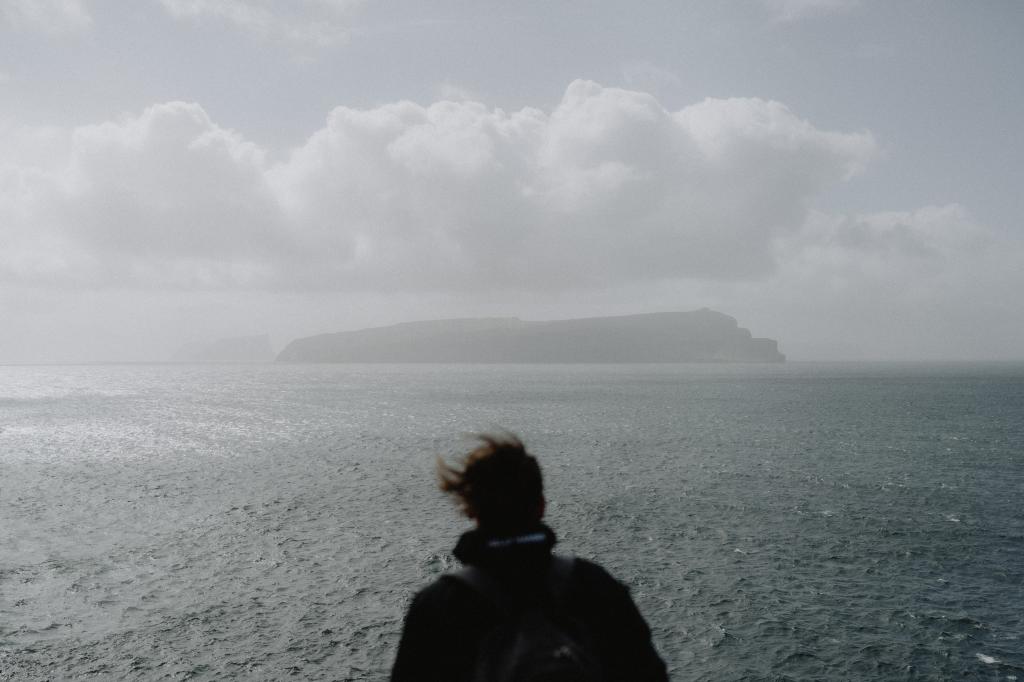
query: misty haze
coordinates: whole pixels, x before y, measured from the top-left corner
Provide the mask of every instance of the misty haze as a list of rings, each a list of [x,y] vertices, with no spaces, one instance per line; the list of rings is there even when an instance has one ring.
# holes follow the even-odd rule
[[[1024,5],[1010,1],[722,0],[695,3],[381,3],[376,0],[0,0],[0,679],[411,679],[395,657],[421,631],[451,632],[414,609],[432,604],[473,634],[449,645],[479,671],[533,598],[562,618],[581,661],[629,661],[618,627],[635,611],[648,662],[662,661],[670,679],[1024,679]],[[471,434],[517,435],[544,474],[528,520],[505,528],[438,490],[438,456],[448,463],[474,448]],[[581,612],[566,595],[601,577],[630,609]],[[546,544],[530,580],[516,553],[466,554],[467,543],[489,548]],[[479,598],[470,623],[438,605],[438,584]],[[475,594],[472,570],[479,567],[517,598]],[[421,679],[471,678],[431,664],[429,648],[414,673]]]

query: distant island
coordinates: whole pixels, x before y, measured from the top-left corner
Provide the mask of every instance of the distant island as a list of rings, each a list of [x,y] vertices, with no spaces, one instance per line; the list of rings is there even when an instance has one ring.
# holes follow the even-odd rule
[[[732,317],[705,308],[688,312],[670,312],[548,321],[525,321],[515,318],[456,319],[402,323],[391,326],[319,335],[297,339],[288,344],[277,357],[278,362],[315,363],[631,363],[722,362],[780,363],[786,361],[775,340],[755,337]]]
[[[171,362],[190,363],[255,363],[274,362],[275,354],[268,335],[257,335],[226,338],[204,343],[188,343],[181,347],[172,358]]]

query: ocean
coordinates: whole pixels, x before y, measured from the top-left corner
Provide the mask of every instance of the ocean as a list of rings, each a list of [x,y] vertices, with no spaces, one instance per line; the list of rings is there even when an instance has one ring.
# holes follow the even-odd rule
[[[407,604],[416,589],[455,565],[449,551],[467,523],[435,488],[434,461],[471,447],[470,433],[504,428],[518,433],[540,460],[546,477],[549,522],[560,539],[558,550],[597,560],[630,587],[675,680],[1024,679],[1024,364],[811,364],[780,365],[222,365],[0,366],[0,679],[243,679],[386,680]]]

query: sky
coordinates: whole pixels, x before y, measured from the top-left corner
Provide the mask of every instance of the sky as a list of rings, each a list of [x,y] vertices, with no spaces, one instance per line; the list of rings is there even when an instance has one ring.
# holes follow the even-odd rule
[[[531,320],[711,308],[734,316],[757,336],[774,337],[791,360],[1024,360],[1024,77],[1024,3],[1014,0],[741,0],[696,2],[299,0],[0,0],[0,363],[165,361],[183,344],[266,332],[278,350],[295,337],[422,319],[511,315]]]

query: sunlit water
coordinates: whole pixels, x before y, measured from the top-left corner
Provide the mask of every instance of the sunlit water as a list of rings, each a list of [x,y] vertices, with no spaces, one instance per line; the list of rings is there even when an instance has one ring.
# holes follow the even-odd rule
[[[520,433],[541,458],[548,484],[549,517],[564,550],[597,559],[630,586],[676,679],[1024,679],[1024,366],[790,365],[782,366],[150,366],[0,367],[0,679],[269,679],[379,680],[387,677],[405,606],[414,590],[453,565],[448,551],[465,525],[432,485],[433,457],[465,448],[460,434],[503,425]]]

